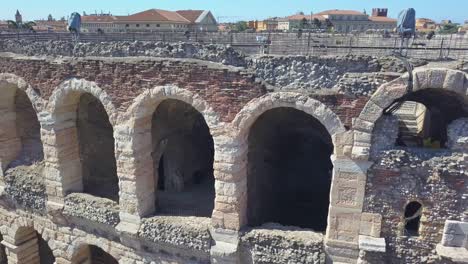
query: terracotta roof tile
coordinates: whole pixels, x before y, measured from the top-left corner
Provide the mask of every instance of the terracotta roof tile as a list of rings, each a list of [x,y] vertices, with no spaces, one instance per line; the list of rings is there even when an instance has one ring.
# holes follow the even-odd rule
[[[366,15],[363,13],[358,11],[352,10],[340,10],[336,9],[334,10],[329,10],[323,11],[319,13],[315,14],[318,15]]]
[[[397,20],[392,18],[379,16],[371,16],[368,18],[372,21],[379,22],[395,22],[396,24]]]
[[[163,10],[157,9],[151,9],[149,10],[148,10],[131,15],[127,16],[123,16],[118,18],[119,21],[144,21],[165,22],[172,22],[187,23],[191,22],[176,12],[172,11]]]
[[[113,22],[117,20],[117,17],[113,16],[109,16],[105,15],[106,16],[97,15],[94,15],[90,16],[81,16],[82,23],[83,22],[94,22],[109,23]]]
[[[205,10],[178,10],[177,13],[186,19],[193,23],[197,20],[204,11]]]
[[[295,14],[297,15],[293,15],[286,18],[288,20],[300,20],[304,19],[311,20],[311,16],[313,21],[315,19],[322,20],[326,20],[324,19],[326,18],[321,15],[315,15],[317,14],[310,16],[312,15],[305,15]]]

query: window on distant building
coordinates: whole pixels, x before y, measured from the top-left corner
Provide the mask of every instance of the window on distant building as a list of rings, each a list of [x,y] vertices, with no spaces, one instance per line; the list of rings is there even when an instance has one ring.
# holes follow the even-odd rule
[[[146,24],[146,27],[150,27],[150,24]]]
[[[125,27],[129,27],[129,24],[126,24]]]
[[[139,27],[141,25],[137,24],[136,23],[136,27]]]
[[[156,27],[160,27],[160,24],[156,24]]]

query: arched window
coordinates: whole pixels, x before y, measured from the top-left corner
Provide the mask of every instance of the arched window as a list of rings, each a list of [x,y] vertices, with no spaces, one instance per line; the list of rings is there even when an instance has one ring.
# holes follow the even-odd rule
[[[40,134],[40,124],[35,110],[28,96],[25,91],[19,89],[14,85],[3,87],[0,102],[0,110],[2,113],[0,133],[0,162],[3,170],[21,165],[29,166],[43,160],[43,147]]]
[[[57,168],[61,173],[61,180],[63,192],[65,196],[71,193],[86,193],[98,197],[110,199],[118,202],[118,196],[119,192],[116,161],[115,159],[113,129],[106,109],[99,99],[90,93],[83,92],[75,87],[66,92],[60,93],[60,97],[55,98],[52,113],[55,122],[53,131],[55,139],[54,144],[56,151],[51,154],[56,155]],[[79,82],[83,85],[94,85],[85,81],[76,80],[69,82],[74,85]]]
[[[406,205],[405,209],[404,218],[404,225],[405,223],[404,231],[404,235],[409,236],[418,236],[419,234],[419,230],[422,213],[423,208],[421,204],[417,201],[413,201]]]
[[[393,114],[398,118],[399,124],[399,128],[398,137],[396,141],[396,146],[415,147],[440,148],[445,148],[447,141],[447,126],[453,121],[459,118],[468,117],[468,111],[464,101],[459,95],[454,92],[440,89],[425,89],[410,93],[400,100],[401,105]]]
[[[214,143],[207,124],[202,114],[185,102],[173,99],[166,99],[159,104],[152,118],[152,156],[155,170],[156,194],[156,206],[161,214],[211,217],[214,206],[214,177],[213,173]]]
[[[87,93],[80,96],[77,108],[77,114],[76,125],[78,134],[79,152],[81,163],[83,187],[83,192],[96,196],[111,199],[118,202],[118,192],[119,190],[115,156],[114,151],[114,145],[113,128],[104,107],[100,101],[90,94]]]
[[[322,231],[326,230],[329,205],[329,199],[333,165],[330,158],[333,151],[333,146],[330,134],[320,122],[312,116],[302,111],[293,108],[282,107],[265,111],[255,122],[250,129],[248,140],[247,190],[248,195],[247,214],[248,226],[259,226],[265,223],[273,222],[285,225],[292,225]]]

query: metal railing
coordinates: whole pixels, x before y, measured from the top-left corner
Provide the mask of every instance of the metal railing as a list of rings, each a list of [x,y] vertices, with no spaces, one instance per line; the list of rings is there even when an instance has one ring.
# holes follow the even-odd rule
[[[215,32],[191,33],[188,38],[183,32],[154,32],[150,33],[107,33],[103,34],[93,33],[80,33],[80,42],[136,41],[180,42],[199,43],[228,44],[249,54],[260,54],[265,53],[277,55],[372,55],[376,56],[389,55],[400,47],[400,38],[396,35],[384,36],[377,34],[341,34],[319,33],[305,33],[299,37],[297,33],[237,33]],[[429,40],[423,37],[412,39],[408,42],[404,51],[408,57],[431,59],[468,59],[468,35],[452,34],[454,35],[437,35]],[[72,41],[72,35],[68,33],[9,33],[0,35],[0,40],[7,39],[42,41]],[[264,43],[257,42],[258,36],[262,36],[268,40]]]

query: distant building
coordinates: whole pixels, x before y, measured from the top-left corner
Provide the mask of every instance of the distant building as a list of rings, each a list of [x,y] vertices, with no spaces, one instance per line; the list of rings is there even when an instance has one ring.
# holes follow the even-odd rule
[[[436,31],[438,28],[438,24],[433,20],[426,18],[420,18],[416,19],[416,30],[420,32],[425,32]]]
[[[178,10],[177,13],[186,19],[190,22],[190,30],[198,32],[210,32],[217,31],[218,27],[217,22],[211,11],[205,10]]]
[[[47,19],[49,20],[38,20],[34,21],[36,25],[33,26],[33,29],[38,32],[67,32],[67,21],[65,20],[51,20]]]
[[[101,32],[105,33],[122,32],[151,32],[168,31],[173,32],[196,31],[218,31],[218,26],[216,20],[210,11],[202,10],[189,10],[171,11],[156,9],[152,9],[126,16],[114,16],[110,14],[101,14],[82,16],[82,32]]]
[[[95,33],[99,32],[110,33],[116,33],[122,31],[119,24],[117,24],[117,17],[110,14],[97,14],[93,15],[89,15],[80,17],[82,22],[81,25],[81,32],[86,33]]]
[[[371,17],[367,13],[351,10],[329,10],[318,13],[317,15],[323,16],[324,18],[329,20],[333,25],[335,31],[344,33],[354,31],[379,30],[388,30],[390,31],[397,27],[397,20],[392,18],[387,17],[388,9],[384,8],[374,8]]]
[[[316,20],[320,24],[319,28],[323,28],[326,26],[325,21],[326,20],[323,16],[317,15],[311,15],[298,14],[283,18],[278,21],[278,30],[285,31],[312,28],[317,28]]]
[[[9,29],[9,25],[7,21],[4,21],[0,20],[0,32],[5,31],[7,31]]]

